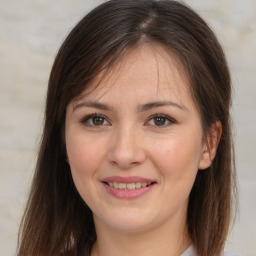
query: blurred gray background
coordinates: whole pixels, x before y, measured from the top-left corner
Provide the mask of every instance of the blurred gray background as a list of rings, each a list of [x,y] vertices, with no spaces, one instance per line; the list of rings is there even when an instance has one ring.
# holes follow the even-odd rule
[[[43,111],[49,72],[58,48],[69,31],[84,14],[102,1],[96,0],[0,0],[0,249],[0,256],[8,256],[15,255],[18,227],[32,177],[42,127]],[[196,10],[205,18],[216,33],[225,50],[231,70],[233,80],[234,94],[233,115],[238,177],[240,196],[240,206],[236,222],[228,239],[227,248],[242,255],[249,256],[256,256],[256,141],[256,4],[256,0],[186,0],[186,2]]]

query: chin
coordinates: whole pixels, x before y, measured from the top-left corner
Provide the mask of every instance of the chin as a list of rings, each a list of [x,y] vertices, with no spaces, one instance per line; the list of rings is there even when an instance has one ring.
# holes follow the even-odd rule
[[[111,214],[102,216],[102,218],[94,217],[96,223],[99,222],[103,222],[112,229],[118,230],[118,231],[130,233],[137,232],[142,232],[154,227],[158,225],[151,214],[149,216],[138,209],[138,210],[134,211],[130,210],[125,212],[120,210],[120,214],[113,213]]]

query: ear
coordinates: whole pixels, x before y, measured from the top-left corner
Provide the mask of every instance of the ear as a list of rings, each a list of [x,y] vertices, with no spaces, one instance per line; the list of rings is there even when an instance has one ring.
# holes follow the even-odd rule
[[[216,121],[216,122],[212,124],[208,130],[208,131],[203,142],[202,150],[198,169],[203,170],[211,166],[213,160],[214,160],[217,150],[218,146],[222,133],[222,125],[220,121]]]

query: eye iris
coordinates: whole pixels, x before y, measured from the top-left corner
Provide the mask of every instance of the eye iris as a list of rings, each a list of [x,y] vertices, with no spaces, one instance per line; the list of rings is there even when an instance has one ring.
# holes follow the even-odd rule
[[[158,126],[164,125],[165,123],[165,118],[163,117],[155,117],[154,120],[154,124]]]
[[[104,121],[104,118],[100,117],[93,117],[92,120],[93,124],[96,125],[103,125]]]

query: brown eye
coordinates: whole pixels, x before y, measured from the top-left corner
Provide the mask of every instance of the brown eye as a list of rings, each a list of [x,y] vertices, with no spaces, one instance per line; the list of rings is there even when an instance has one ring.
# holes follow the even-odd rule
[[[101,126],[110,125],[110,124],[104,116],[97,114],[94,114],[87,116],[80,121],[85,125],[90,127],[97,126]]]
[[[154,124],[157,126],[161,126],[165,125],[166,121],[166,118],[164,117],[158,116],[160,117],[156,117],[152,120],[154,120]]]
[[[92,120],[93,125],[98,126],[99,125],[103,125],[104,123],[104,118],[100,116],[96,116],[98,117],[93,117]]]
[[[147,125],[159,127],[166,127],[171,125],[175,123],[176,123],[175,120],[170,117],[166,115],[157,114],[157,115],[152,116],[148,122],[147,121]]]

